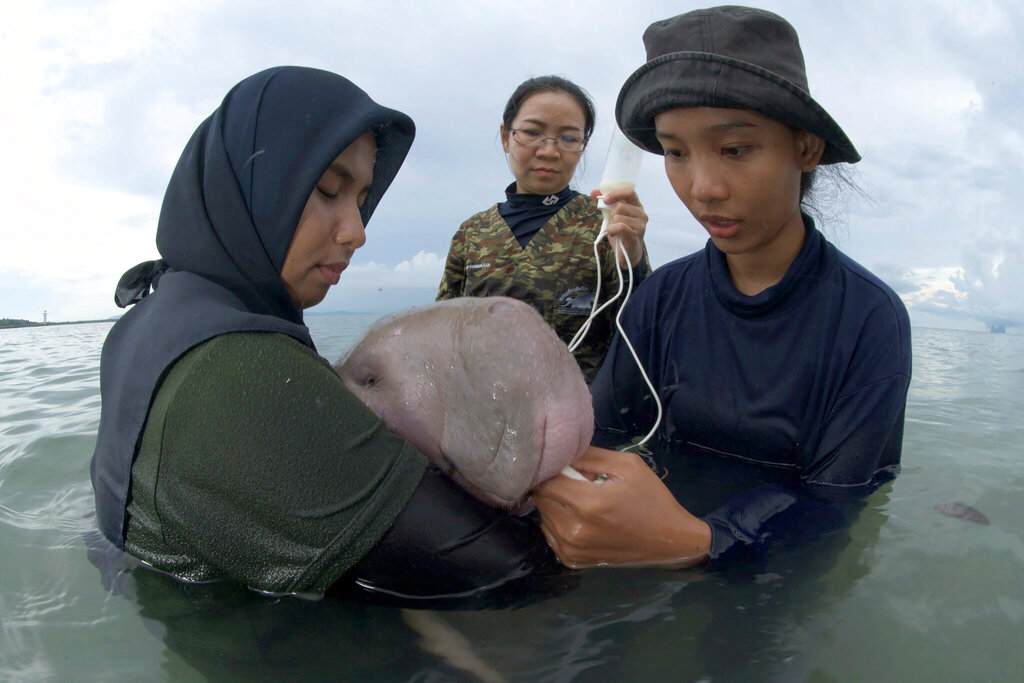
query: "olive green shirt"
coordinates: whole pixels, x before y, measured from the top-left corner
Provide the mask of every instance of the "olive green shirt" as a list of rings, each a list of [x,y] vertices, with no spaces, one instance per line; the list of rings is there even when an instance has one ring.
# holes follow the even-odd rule
[[[426,457],[394,433],[346,388],[325,360],[287,335],[269,333],[232,333],[216,337],[190,350],[171,367],[151,406],[132,474],[125,547],[130,553],[161,570],[188,581],[233,579],[260,590],[275,592],[322,592],[352,567],[383,537],[418,485],[426,465]]]

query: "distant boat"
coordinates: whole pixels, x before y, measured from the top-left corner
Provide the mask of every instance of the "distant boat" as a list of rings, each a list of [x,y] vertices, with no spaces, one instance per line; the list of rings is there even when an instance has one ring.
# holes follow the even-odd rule
[[[994,324],[990,326],[990,333],[1006,333],[1005,325],[1001,324]]]

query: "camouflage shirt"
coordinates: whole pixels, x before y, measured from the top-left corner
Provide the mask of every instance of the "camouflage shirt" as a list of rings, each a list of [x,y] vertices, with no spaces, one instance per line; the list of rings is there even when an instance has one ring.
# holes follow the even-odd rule
[[[508,296],[531,304],[566,343],[570,342],[592,309],[597,275],[593,245],[603,219],[594,199],[580,194],[555,213],[525,247],[521,247],[495,205],[471,217],[461,225],[453,238],[437,296],[438,300],[467,296]],[[607,350],[615,330],[614,317],[618,307],[614,303],[594,320],[584,341],[574,354],[587,382],[592,380]],[[598,248],[601,264],[601,303],[614,296],[618,288],[615,262],[607,241],[603,240]],[[646,253],[634,270],[634,287],[650,273]]]

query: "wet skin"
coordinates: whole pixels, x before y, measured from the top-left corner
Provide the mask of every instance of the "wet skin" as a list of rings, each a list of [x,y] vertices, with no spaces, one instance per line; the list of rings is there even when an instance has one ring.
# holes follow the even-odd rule
[[[593,428],[593,413],[589,392],[576,362],[564,344],[531,306],[506,297],[457,298],[389,316],[376,324],[334,368],[348,387],[395,431],[402,435],[475,497],[497,507],[518,507],[534,486],[554,476],[578,458],[589,446]]]

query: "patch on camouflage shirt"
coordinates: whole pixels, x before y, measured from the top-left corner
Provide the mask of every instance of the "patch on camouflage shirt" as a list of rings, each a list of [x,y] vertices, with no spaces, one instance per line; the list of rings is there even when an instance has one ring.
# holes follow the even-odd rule
[[[589,316],[593,308],[594,300],[594,292],[586,287],[578,286],[565,291],[558,297],[556,307],[557,312],[563,314],[579,316]]]

